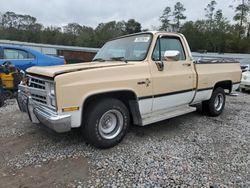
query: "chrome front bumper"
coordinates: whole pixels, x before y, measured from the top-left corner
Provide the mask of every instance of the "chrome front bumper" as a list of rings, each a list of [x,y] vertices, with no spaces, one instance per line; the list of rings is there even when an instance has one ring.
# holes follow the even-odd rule
[[[21,111],[27,113],[29,117],[32,122],[38,124],[40,123],[59,133],[67,132],[71,130],[71,115],[60,115],[56,112],[52,110],[47,107],[40,104],[38,104],[32,100],[32,98],[30,94],[32,91],[28,86],[20,85],[19,86],[18,95],[17,99],[18,105]]]

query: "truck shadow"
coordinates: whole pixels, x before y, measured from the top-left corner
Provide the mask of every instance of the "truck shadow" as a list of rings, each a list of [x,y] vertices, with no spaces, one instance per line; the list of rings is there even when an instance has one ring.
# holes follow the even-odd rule
[[[123,140],[125,142],[128,140],[134,140],[140,142],[140,141],[145,142],[142,140],[149,138],[157,138],[157,137],[161,138],[163,137],[169,139],[175,136],[178,136],[184,134],[188,134],[189,131],[194,131],[194,126],[198,123],[198,119],[203,117],[203,114],[199,111],[197,111],[192,113],[173,118],[152,124],[144,126],[131,125],[127,134]],[[38,136],[43,138],[50,142],[55,144],[59,142],[63,142],[67,145],[76,144],[86,144],[81,132],[81,128],[74,129],[73,128],[71,132],[59,134],[42,125],[38,125],[39,132],[37,132]]]
[[[188,130],[192,131],[192,129],[194,122],[197,117],[203,117],[202,113],[198,111],[195,112],[180,116],[165,120],[152,124],[145,126],[131,126],[130,130],[129,132],[135,136],[138,137],[143,137],[160,136],[168,137],[177,136],[185,132],[185,133],[189,134],[187,132]]]

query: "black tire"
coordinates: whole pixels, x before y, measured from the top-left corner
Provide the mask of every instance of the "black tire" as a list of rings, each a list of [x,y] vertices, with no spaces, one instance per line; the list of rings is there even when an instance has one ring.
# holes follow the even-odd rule
[[[130,118],[128,110],[124,103],[117,99],[111,98],[106,99],[101,99],[91,103],[85,108],[87,108],[84,112],[83,116],[83,120],[82,131],[86,142],[98,148],[103,149],[112,147],[118,144],[122,140],[126,133],[129,127],[130,122]],[[106,133],[110,127],[115,127],[114,130],[109,133],[110,134]]]
[[[213,117],[219,116],[223,111],[224,110],[226,98],[225,93],[223,88],[222,88],[219,87],[214,90],[210,99],[211,100],[205,101],[202,104],[202,111],[206,114]],[[219,102],[217,101],[218,99],[219,101]],[[218,98],[219,96],[219,100]],[[219,105],[216,105],[217,104]]]
[[[7,99],[12,99],[14,97],[13,92],[9,90],[5,90],[3,93],[3,94],[6,100]]]
[[[0,106],[1,108],[4,104],[4,97],[1,93],[0,95]]]

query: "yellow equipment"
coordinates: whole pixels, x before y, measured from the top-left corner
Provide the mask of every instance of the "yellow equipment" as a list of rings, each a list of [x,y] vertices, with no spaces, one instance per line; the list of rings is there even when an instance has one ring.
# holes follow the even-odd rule
[[[18,85],[21,81],[23,77],[23,73],[21,73],[19,69],[18,69],[10,62],[6,62],[2,65],[0,65],[0,76],[1,88],[7,91],[7,90],[16,92],[18,88]]]
[[[0,78],[2,81],[3,88],[8,89],[14,89],[14,78],[13,74],[15,73],[10,73],[8,74],[4,73],[0,73]]]

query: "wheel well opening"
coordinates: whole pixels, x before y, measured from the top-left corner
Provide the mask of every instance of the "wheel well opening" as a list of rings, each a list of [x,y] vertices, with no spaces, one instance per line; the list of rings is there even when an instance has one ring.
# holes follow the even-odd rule
[[[228,90],[228,93],[231,93],[232,89],[232,81],[224,81],[216,83],[215,87],[214,85],[214,90],[219,87],[223,88],[224,90]]]
[[[83,115],[88,106],[93,104],[98,100],[104,99],[107,98],[114,98],[118,99],[123,102],[129,111],[131,118],[132,121],[137,124],[136,120],[134,119],[139,115],[134,113],[139,112],[139,107],[137,101],[137,97],[135,93],[131,91],[116,91],[114,92],[109,92],[105,93],[95,94],[89,97],[84,101],[83,106]]]

